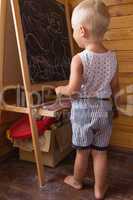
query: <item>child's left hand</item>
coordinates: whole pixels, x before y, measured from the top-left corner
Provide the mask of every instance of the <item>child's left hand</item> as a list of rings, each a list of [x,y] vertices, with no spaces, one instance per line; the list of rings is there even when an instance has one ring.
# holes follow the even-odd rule
[[[62,86],[57,87],[55,89],[56,95],[57,95],[61,94],[61,90]]]

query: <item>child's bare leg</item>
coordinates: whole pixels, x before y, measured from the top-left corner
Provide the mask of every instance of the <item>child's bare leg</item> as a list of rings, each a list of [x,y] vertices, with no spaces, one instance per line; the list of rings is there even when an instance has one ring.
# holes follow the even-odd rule
[[[84,178],[86,175],[88,167],[88,163],[89,153],[91,151],[87,150],[79,150],[78,152],[77,150],[76,160],[75,158],[74,173],[74,178],[78,181],[82,183]]]
[[[75,162],[74,167],[74,174],[73,176],[69,176],[65,178],[64,182],[69,185],[75,188],[76,189],[82,189],[82,183],[87,171],[88,167],[88,162],[89,152],[91,151],[87,150],[77,150]]]
[[[94,167],[95,183],[95,187],[94,192],[95,190],[95,195],[96,199],[100,199],[104,198],[104,196],[108,188],[107,181],[107,170],[108,166],[107,161],[107,153],[106,151],[102,151],[92,150],[93,162]]]

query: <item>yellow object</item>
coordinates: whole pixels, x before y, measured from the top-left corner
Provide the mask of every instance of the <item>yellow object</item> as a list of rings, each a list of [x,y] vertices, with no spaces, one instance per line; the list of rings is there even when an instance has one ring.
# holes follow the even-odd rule
[[[7,130],[6,133],[6,138],[12,142],[14,141],[12,140],[10,130]]]

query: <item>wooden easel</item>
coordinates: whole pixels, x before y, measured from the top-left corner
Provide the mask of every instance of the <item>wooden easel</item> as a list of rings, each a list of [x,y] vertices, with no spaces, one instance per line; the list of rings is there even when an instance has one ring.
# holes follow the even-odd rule
[[[42,87],[42,84],[34,85],[31,84],[28,67],[26,48],[25,43],[20,13],[19,4],[18,0],[10,0],[13,18],[15,29],[15,33],[16,35],[19,58],[21,66],[22,77],[23,79],[24,89],[26,97],[26,101],[27,107],[18,107],[15,105],[8,105],[0,104],[0,110],[7,111],[22,113],[24,113],[28,114],[32,133],[32,139],[34,150],[37,169],[38,174],[38,178],[40,187],[44,185],[45,181],[45,177],[44,170],[42,162],[42,157],[39,146],[38,136],[38,132],[35,119],[34,120],[33,111],[34,107],[33,106],[33,101],[32,92],[35,91],[40,91]],[[4,36],[6,12],[7,0],[0,0],[0,77],[0,88],[1,92],[4,87],[3,82],[3,76],[4,56],[4,41],[5,37]],[[71,54],[74,55],[74,48],[71,29],[70,21],[70,17],[68,1],[66,0],[65,1],[65,5],[66,19],[68,28],[69,38],[71,50]],[[52,85],[57,84],[61,84],[59,83],[54,83],[53,81]],[[41,111],[42,110],[39,111],[40,115],[43,115]],[[46,87],[50,87],[48,86],[46,85]]]

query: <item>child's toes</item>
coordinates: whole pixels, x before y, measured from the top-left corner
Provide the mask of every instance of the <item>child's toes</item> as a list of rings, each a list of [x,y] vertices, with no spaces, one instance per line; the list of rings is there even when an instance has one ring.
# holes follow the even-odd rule
[[[73,176],[68,176],[64,179],[64,183],[65,183],[74,188],[78,190],[82,189],[82,184],[75,180]]]

